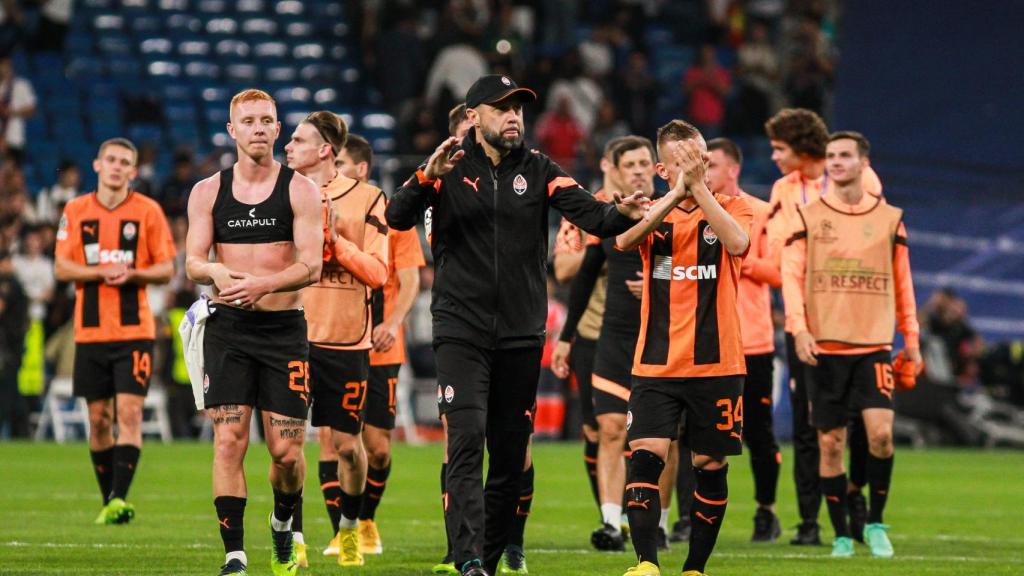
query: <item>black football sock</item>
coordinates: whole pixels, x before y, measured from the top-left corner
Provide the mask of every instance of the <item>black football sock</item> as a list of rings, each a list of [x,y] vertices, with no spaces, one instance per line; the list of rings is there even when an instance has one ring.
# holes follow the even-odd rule
[[[138,463],[140,456],[140,448],[135,446],[127,445],[116,445],[113,449],[113,455],[114,465],[112,482],[111,487],[111,499],[118,498],[125,499],[132,482]]]
[[[342,493],[338,476],[338,460],[323,460],[319,462],[319,475],[320,485],[327,512],[328,513],[334,534],[338,532],[341,513],[341,505]]]
[[[825,498],[831,522],[835,531],[835,537],[850,537],[851,533],[848,526],[847,483],[846,473],[837,476],[821,478],[821,487],[822,493]]]
[[[375,518],[376,510],[380,503],[386,487],[387,480],[389,476],[391,468],[391,461],[383,468],[368,467],[366,483],[359,516],[359,520],[371,520]]]
[[[113,478],[114,448],[107,448],[109,449],[98,451],[90,451],[90,455],[104,505],[108,503],[111,491]]]
[[[870,501],[868,523],[883,523],[883,512],[885,507],[890,486],[894,462],[894,456],[882,459],[869,455],[867,465],[867,476],[869,485]]]
[[[696,484],[693,503],[691,507],[691,531],[688,554],[683,567],[683,571],[696,570],[703,573],[708,559],[713,551],[726,511],[728,499],[727,465],[715,470],[694,469]]]
[[[650,562],[658,566],[658,531],[661,513],[660,494],[658,481],[665,464],[663,460],[648,450],[639,449],[632,453],[629,471],[629,479],[626,486],[626,508],[629,521],[631,539],[639,562]]]
[[[243,551],[244,527],[243,520],[246,503],[246,498],[227,496],[220,496],[215,498],[214,502],[225,553],[238,552]]]

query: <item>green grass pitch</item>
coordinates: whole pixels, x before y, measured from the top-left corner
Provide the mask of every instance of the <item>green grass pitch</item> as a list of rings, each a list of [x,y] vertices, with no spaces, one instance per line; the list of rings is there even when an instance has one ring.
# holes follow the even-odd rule
[[[103,575],[215,575],[223,558],[210,492],[211,447],[204,444],[146,444],[129,500],[137,507],[138,518],[129,526],[93,526],[101,504],[85,445],[0,443],[0,574]],[[796,523],[789,451],[784,456],[779,506],[786,542],[758,546],[748,543],[755,506],[747,456],[733,458],[729,476],[730,501],[724,527],[707,570],[714,576],[759,574],[828,575],[1024,574],[1024,453],[1003,451],[905,450],[897,452],[894,482],[886,516],[897,557],[889,561],[872,559],[865,547],[858,545],[853,560],[832,560],[827,547],[811,549],[787,545]],[[396,446],[390,482],[378,515],[386,554],[368,557],[364,569],[343,569],[319,554],[331,532],[315,478],[317,447],[311,444],[305,450],[313,472],[306,481],[305,534],[311,549],[311,566],[299,574],[424,575],[445,551],[438,490],[440,446]],[[531,575],[619,575],[635,561],[632,552],[614,554],[591,551],[588,538],[598,519],[583,472],[581,446],[574,444],[541,444],[535,447],[537,491],[525,539]],[[251,575],[269,574],[270,540],[265,520],[271,508],[271,492],[266,479],[269,460],[263,445],[252,445],[246,467],[250,490],[246,519],[246,539]],[[686,546],[678,545],[661,557],[663,574],[678,576]],[[831,541],[831,529],[822,534]]]

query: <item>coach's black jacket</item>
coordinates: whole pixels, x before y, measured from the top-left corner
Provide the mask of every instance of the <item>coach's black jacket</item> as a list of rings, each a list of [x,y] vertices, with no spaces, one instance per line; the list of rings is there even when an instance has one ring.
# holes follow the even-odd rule
[[[432,306],[434,342],[450,340],[467,341],[486,348],[508,348],[543,345],[547,310],[546,272],[549,206],[558,209],[573,223],[595,236],[606,237],[628,230],[635,223],[610,204],[597,201],[545,155],[522,147],[509,153],[495,168],[470,130],[461,145],[466,154],[451,171],[436,182],[427,181],[421,170],[394,193],[385,213],[389,226],[398,230],[411,229],[428,208],[425,222],[435,264]]]

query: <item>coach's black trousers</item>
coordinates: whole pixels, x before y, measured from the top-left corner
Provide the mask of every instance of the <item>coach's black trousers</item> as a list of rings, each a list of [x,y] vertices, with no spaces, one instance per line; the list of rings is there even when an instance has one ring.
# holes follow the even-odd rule
[[[792,410],[792,428],[794,452],[794,481],[797,494],[799,513],[803,522],[817,522],[821,501],[819,470],[819,448],[816,429],[811,426],[809,419],[808,368],[796,355],[794,336],[786,332],[786,352],[790,381],[790,399]]]
[[[479,557],[493,575],[507,541],[513,522],[519,494],[519,482],[533,424],[531,410],[535,403],[542,348],[486,349],[465,342],[444,341],[435,343],[438,375],[438,398],[441,414],[447,421],[448,445],[446,525],[456,567]],[[486,484],[481,484],[485,442],[490,456]]]

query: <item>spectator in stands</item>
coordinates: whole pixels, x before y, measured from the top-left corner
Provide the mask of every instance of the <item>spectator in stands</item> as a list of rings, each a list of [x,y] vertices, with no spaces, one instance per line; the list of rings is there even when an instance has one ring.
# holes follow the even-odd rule
[[[22,160],[25,146],[25,120],[33,115],[36,110],[36,95],[30,82],[26,79],[15,75],[13,65],[9,55],[2,55],[0,59],[0,134],[3,138],[3,148],[6,157],[19,164]]]
[[[0,208],[0,213],[15,215],[18,219],[13,228],[14,237],[10,239],[16,242],[12,245],[16,247],[22,224],[27,223],[34,223],[38,221],[35,208],[30,202],[23,173],[20,167],[14,162],[9,162],[0,169],[0,201],[5,205]]]
[[[731,73],[719,64],[714,46],[705,44],[701,49],[699,59],[685,73],[683,79],[683,89],[687,99],[687,108],[686,117],[708,138],[720,135],[725,113],[725,100],[731,85]]]
[[[443,48],[435,60],[428,75],[426,89],[426,103],[432,110],[446,112],[462,100],[470,87],[479,77],[488,74],[488,65],[480,51],[470,44],[460,43]]]
[[[73,11],[73,0],[43,0],[38,2],[41,4],[39,19],[36,30],[32,38],[30,48],[35,51],[44,52],[63,52],[65,41]]]
[[[22,41],[25,31],[25,18],[20,6],[21,3],[15,0],[0,0],[0,54],[7,54],[14,50]]]
[[[136,177],[130,184],[130,189],[151,197],[155,196],[158,192],[157,185],[156,165],[157,157],[157,148],[153,143],[148,141],[142,143],[139,148],[137,171]]]
[[[829,42],[817,21],[809,16],[800,19],[792,39],[792,51],[789,58],[785,83],[785,89],[790,106],[810,109],[821,115],[825,115],[827,92],[833,76],[833,66]]]
[[[599,154],[605,150],[605,146],[610,140],[630,134],[629,126],[620,118],[614,103],[610,100],[604,100],[600,106],[594,128],[590,135],[586,150],[588,157],[588,166],[597,166],[599,162]]]
[[[187,150],[180,150],[174,155],[172,173],[164,180],[155,198],[160,204],[169,220],[186,214],[189,194],[197,179],[194,172],[193,159],[191,152]]]
[[[42,228],[38,226],[26,226],[22,232],[22,239],[19,253],[12,256],[14,273],[30,302],[29,315],[30,320],[44,320],[47,306],[52,297],[55,285],[54,266],[52,259],[43,252],[43,240],[41,232]]]
[[[942,341],[951,365],[958,385],[962,388],[975,388],[978,384],[979,360],[984,348],[983,340],[970,324],[967,317],[967,304],[951,287],[944,287],[934,292],[921,310],[924,328],[933,336]]]
[[[741,135],[760,134],[767,119],[778,106],[777,84],[779,77],[779,64],[776,52],[769,39],[767,26],[763,22],[752,21],[748,40],[739,48],[737,76],[738,92],[730,104],[727,116],[727,131],[732,134]]]
[[[52,223],[57,223],[63,211],[64,206],[72,199],[78,195],[81,182],[81,170],[73,160],[65,159],[60,162],[58,169],[57,182],[48,188],[44,188],[38,193],[36,201],[36,216],[39,222]]]
[[[570,173],[576,173],[576,158],[585,140],[585,134],[582,128],[572,114],[572,100],[566,95],[562,95],[555,103],[555,107],[541,115],[535,127],[536,138],[542,150],[566,171]]]
[[[14,274],[11,250],[6,234],[0,241],[0,435],[6,428],[12,437],[27,437],[29,433],[27,401],[21,396],[18,387],[18,375],[24,351],[24,341],[28,326],[28,314],[29,302],[20,283]],[[8,217],[0,225],[9,229],[12,223]]]
[[[577,119],[584,133],[589,134],[595,123],[599,107],[604,98],[601,86],[594,78],[586,75],[582,66],[579,52],[574,49],[566,53],[561,64],[561,76],[551,84],[545,106],[546,110],[554,110],[558,102],[563,96],[567,96],[571,99],[573,116]]]
[[[654,132],[653,112],[656,108],[658,93],[658,82],[651,73],[647,56],[641,51],[633,51],[629,56],[627,66],[619,81],[615,83],[615,97],[618,109],[634,134],[649,134]]]

